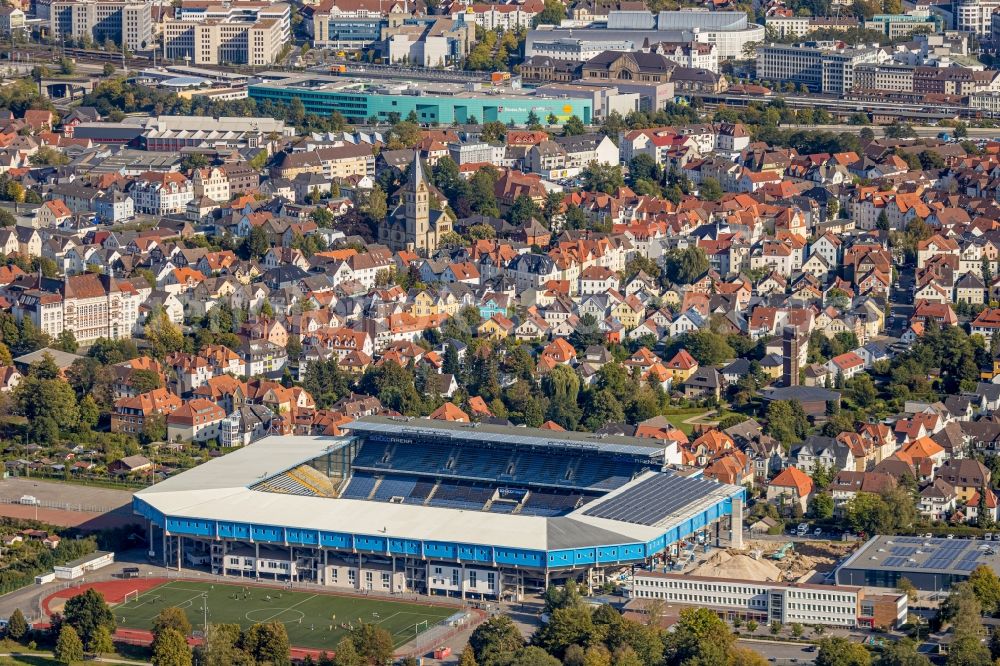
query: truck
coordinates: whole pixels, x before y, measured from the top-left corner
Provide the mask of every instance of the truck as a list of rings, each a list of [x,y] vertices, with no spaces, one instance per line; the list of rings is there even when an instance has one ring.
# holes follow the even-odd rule
[[[22,495],[18,501],[19,504],[23,505],[27,505],[34,506],[39,504],[38,500],[35,496],[29,495]]]

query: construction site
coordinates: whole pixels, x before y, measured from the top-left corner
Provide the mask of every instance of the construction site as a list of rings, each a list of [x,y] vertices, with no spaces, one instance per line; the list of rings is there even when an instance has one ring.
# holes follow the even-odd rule
[[[785,543],[752,539],[745,542],[744,549],[711,549],[706,552],[689,552],[687,561],[681,565],[683,573],[696,576],[750,580],[764,582],[819,582],[834,569],[837,562],[856,547],[854,543],[825,541],[789,542]]]

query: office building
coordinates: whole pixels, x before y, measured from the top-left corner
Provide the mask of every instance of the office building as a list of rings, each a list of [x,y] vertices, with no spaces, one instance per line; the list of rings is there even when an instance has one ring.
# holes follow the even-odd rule
[[[971,33],[979,37],[987,37],[991,34],[993,14],[1000,9],[1000,0],[956,0],[953,6],[955,29],[961,32]]]
[[[786,45],[773,43],[757,48],[757,79],[780,82],[790,81],[807,87],[810,91],[831,94],[842,94],[854,88],[854,67],[864,63],[883,63],[890,57],[880,48],[858,49],[844,49],[824,48],[818,43]]]
[[[790,583],[709,577],[651,571],[636,571],[630,585],[630,596],[634,599],[656,600],[670,607],[708,608],[729,621],[738,618],[763,625],[775,622],[785,625],[799,623],[851,628],[862,627],[891,629],[905,624],[908,610],[907,594],[868,594],[861,587],[851,586]]]
[[[329,48],[341,50],[358,50],[366,47],[380,40],[382,29],[387,23],[384,19],[376,17],[345,17],[334,15],[327,15],[321,19],[318,13],[314,18],[314,32],[313,45],[318,48]]]
[[[86,37],[98,42],[103,42],[109,39],[134,51],[145,50],[153,44],[152,8],[148,2],[123,0],[103,1],[77,0],[61,0],[49,3],[48,14],[50,37],[59,40],[70,37],[77,41]]]
[[[934,33],[943,30],[943,18],[925,9],[917,10],[904,14],[878,14],[865,21],[865,29],[880,32],[892,39],[912,34],[916,32]],[[987,32],[991,29],[991,25],[986,25]]]
[[[290,37],[290,6],[284,3],[242,3],[235,5],[210,6],[201,11],[180,12],[178,19],[165,21],[163,25],[164,54],[166,58],[188,60],[194,64],[216,65],[223,64],[245,64],[253,66],[266,66],[274,63]]]
[[[907,65],[900,65],[888,63],[881,64],[860,64],[854,68],[854,90],[873,90],[907,92],[912,92],[914,84],[914,67]]]
[[[804,37],[818,30],[832,30],[845,31],[851,29],[856,29],[860,27],[858,20],[852,17],[821,17],[799,16],[786,16],[774,15],[765,17],[765,25],[767,29],[772,30],[777,37]]]

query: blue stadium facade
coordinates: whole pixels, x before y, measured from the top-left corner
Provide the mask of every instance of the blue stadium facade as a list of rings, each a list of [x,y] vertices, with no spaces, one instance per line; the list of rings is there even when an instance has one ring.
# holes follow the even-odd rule
[[[393,592],[414,591],[461,596],[517,598],[526,591],[569,578],[596,585],[626,567],[670,560],[684,544],[739,542],[745,490],[667,468],[676,461],[676,445],[657,440],[412,419],[368,417],[351,424],[349,438],[270,437],[135,494],[134,511],[149,520],[151,541],[167,566],[198,566],[223,574],[282,580],[300,580],[338,587]]]

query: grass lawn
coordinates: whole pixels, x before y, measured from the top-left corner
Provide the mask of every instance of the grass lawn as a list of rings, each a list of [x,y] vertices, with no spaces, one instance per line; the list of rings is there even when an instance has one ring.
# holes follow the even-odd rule
[[[697,420],[703,420],[712,422],[716,422],[734,413],[724,407],[717,409],[708,409],[701,407],[691,407],[687,408],[671,408],[666,410],[664,414],[670,421],[673,425],[690,437],[693,433],[696,424],[684,423],[694,417],[704,417]]]
[[[164,608],[174,606],[183,609],[196,629],[201,629],[204,619],[204,601],[208,603],[209,622],[238,624],[245,627],[255,623],[281,622],[286,626],[291,646],[320,649],[333,649],[349,630],[341,627],[341,623],[352,623],[357,627],[360,621],[379,625],[391,634],[396,647],[410,641],[418,634],[457,612],[458,608],[372,598],[285,590],[228,584],[181,581],[171,581],[144,593],[113,609],[119,627],[148,630],[157,614]]]

